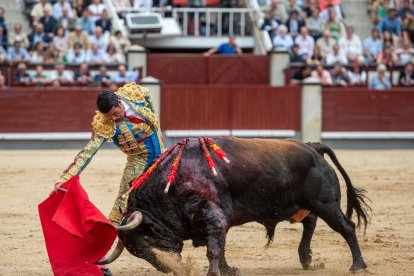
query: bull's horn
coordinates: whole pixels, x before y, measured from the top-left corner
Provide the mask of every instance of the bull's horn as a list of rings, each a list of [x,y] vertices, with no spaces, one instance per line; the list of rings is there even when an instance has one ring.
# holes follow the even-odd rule
[[[143,217],[142,218],[142,213],[138,211],[136,211],[131,214],[131,215],[128,219],[128,220],[127,224],[119,226],[116,227],[118,231],[126,231],[131,230],[137,227],[141,222]]]
[[[104,259],[98,261],[98,262],[95,263],[99,265],[104,265],[109,264],[116,260],[121,254],[123,252],[124,246],[121,240],[119,238],[116,247],[112,253]]]

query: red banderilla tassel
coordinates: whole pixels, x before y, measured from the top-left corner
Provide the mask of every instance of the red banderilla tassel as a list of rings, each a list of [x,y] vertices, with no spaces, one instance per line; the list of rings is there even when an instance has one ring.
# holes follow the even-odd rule
[[[168,193],[170,187],[173,182],[174,182],[177,175],[177,171],[180,163],[180,161],[188,139],[185,139],[181,144],[179,151],[173,162],[170,173],[169,174],[167,177],[167,184],[164,190],[164,193]]]
[[[226,153],[215,143],[213,141],[211,138],[205,138],[205,139],[210,147],[220,159],[226,162],[227,164],[231,162],[230,161],[227,157]]]
[[[177,144],[175,144],[162,154],[151,166],[134,181],[131,187],[123,196],[124,197],[128,194],[134,190],[138,189],[142,184],[145,181],[150,177],[153,172],[166,157],[176,148]]]
[[[205,142],[205,138],[201,137],[199,139],[202,149],[204,153],[205,158],[208,163],[208,165],[212,172],[214,176],[217,176],[216,165],[211,155],[208,150]]]

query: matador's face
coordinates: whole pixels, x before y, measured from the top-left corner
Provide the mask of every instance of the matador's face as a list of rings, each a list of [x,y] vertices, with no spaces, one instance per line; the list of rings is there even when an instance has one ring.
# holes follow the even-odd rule
[[[105,116],[110,120],[117,122],[121,121],[124,117],[124,114],[125,110],[123,105],[121,101],[119,99],[118,104],[118,106],[113,106],[109,112],[105,113]]]

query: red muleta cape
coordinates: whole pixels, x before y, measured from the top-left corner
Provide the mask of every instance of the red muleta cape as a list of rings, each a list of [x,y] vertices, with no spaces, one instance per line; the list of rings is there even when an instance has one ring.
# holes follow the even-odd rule
[[[90,202],[87,194],[80,184],[79,180],[79,176],[74,176],[60,187],[68,190],[66,192],[62,191],[52,192],[46,200],[39,204],[38,208],[47,250],[54,275],[60,276],[91,275],[103,275],[99,268],[94,262],[100,260],[110,249],[117,235],[117,230],[101,212]]]

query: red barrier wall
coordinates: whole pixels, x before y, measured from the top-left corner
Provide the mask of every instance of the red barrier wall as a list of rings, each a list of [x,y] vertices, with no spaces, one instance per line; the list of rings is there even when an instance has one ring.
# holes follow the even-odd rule
[[[237,56],[218,56],[205,57],[201,55],[158,54],[149,54],[147,58],[147,74],[160,80],[165,84],[260,84],[269,84],[269,60],[268,56],[247,55]]]
[[[411,88],[396,88],[386,91],[375,91],[364,88],[331,88],[325,87],[323,90],[323,110],[322,127],[323,131],[414,131],[414,93]]]
[[[6,133],[29,132],[86,132],[91,130],[90,123],[96,109],[96,99],[99,89],[87,89],[79,88],[71,90],[65,89],[60,90],[56,89],[24,88],[14,88],[0,91],[0,132]]]
[[[227,86],[165,85],[162,87],[161,102],[161,120],[163,130],[216,130],[220,129],[231,130],[239,129],[262,130],[266,129],[275,130],[300,130],[300,87],[292,87],[246,86]]]

